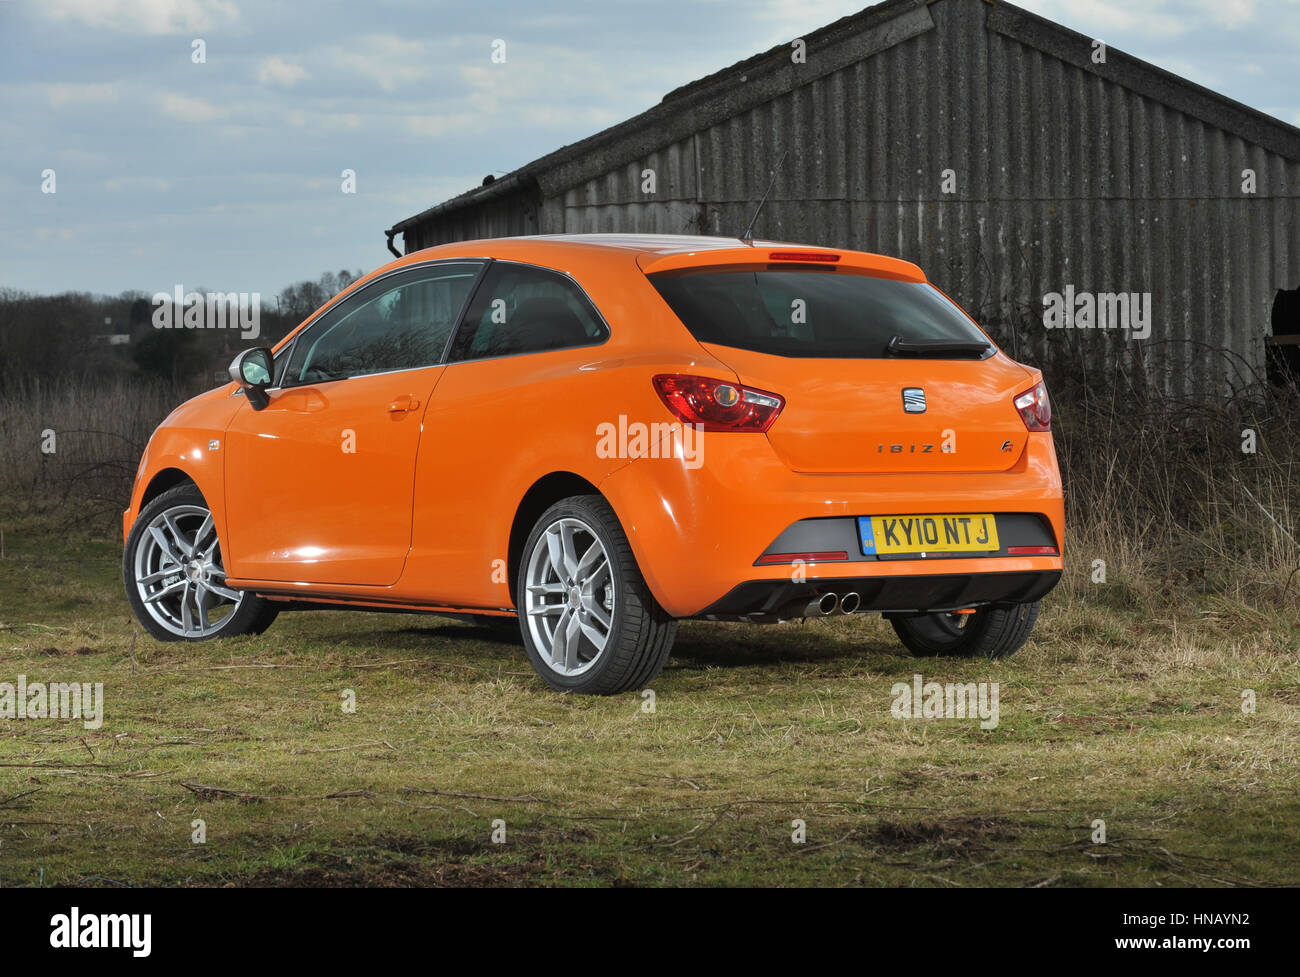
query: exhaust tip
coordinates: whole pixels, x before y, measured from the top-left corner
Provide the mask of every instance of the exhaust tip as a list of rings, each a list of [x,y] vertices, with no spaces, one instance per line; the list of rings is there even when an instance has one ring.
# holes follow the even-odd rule
[[[839,597],[831,592],[822,596],[817,602],[817,608],[822,615],[828,615],[834,613],[839,603]]]
[[[855,612],[860,605],[860,595],[855,592],[851,592],[842,596],[840,600],[840,609],[843,614],[851,614]]]

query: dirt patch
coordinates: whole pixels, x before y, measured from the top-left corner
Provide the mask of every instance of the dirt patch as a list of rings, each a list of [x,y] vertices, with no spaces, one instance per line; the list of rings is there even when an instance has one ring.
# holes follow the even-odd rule
[[[538,867],[531,863],[485,864],[454,861],[444,862],[428,862],[404,860],[378,864],[347,864],[340,858],[336,864],[294,868],[261,869],[249,876],[227,883],[227,887],[304,888],[376,887],[420,888],[437,887],[509,887],[527,885],[536,878]]]
[[[932,821],[898,822],[888,821],[877,824],[868,835],[868,839],[887,848],[904,849],[937,844],[953,848],[970,847],[970,842],[1012,841],[1019,835],[1007,819],[995,817],[967,817]]]

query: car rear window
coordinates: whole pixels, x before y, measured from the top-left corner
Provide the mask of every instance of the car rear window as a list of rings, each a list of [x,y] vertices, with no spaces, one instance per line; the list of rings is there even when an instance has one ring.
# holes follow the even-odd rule
[[[766,269],[678,271],[649,276],[653,285],[694,337],[702,342],[784,356],[834,358],[874,358],[887,356],[886,347],[895,336],[907,342],[932,341],[987,342],[986,337],[957,306],[931,285],[821,269]]]

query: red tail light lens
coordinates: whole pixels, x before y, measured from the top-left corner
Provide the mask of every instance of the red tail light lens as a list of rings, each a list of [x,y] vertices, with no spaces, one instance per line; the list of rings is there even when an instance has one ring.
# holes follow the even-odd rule
[[[805,563],[813,563],[837,561],[846,561],[849,555],[845,550],[835,552],[778,553],[769,553],[761,555],[756,562],[756,565],[791,564],[797,561],[801,561]]]
[[[1044,546],[1008,546],[1006,551],[1008,555],[1054,556],[1058,556],[1058,549],[1054,546]]]
[[[702,425],[702,430],[712,432],[766,432],[784,407],[784,399],[778,395],[713,378],[679,374],[655,375],[652,381],[660,397],[671,412],[682,422]]]
[[[1013,402],[1029,431],[1050,431],[1051,408],[1045,384],[1040,381],[1035,387],[1015,397]]]

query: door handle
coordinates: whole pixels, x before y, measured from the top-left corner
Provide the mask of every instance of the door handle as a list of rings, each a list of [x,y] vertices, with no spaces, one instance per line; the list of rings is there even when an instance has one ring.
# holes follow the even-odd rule
[[[409,395],[400,397],[388,405],[388,412],[394,414],[411,412],[418,408],[420,403],[418,399]]]

